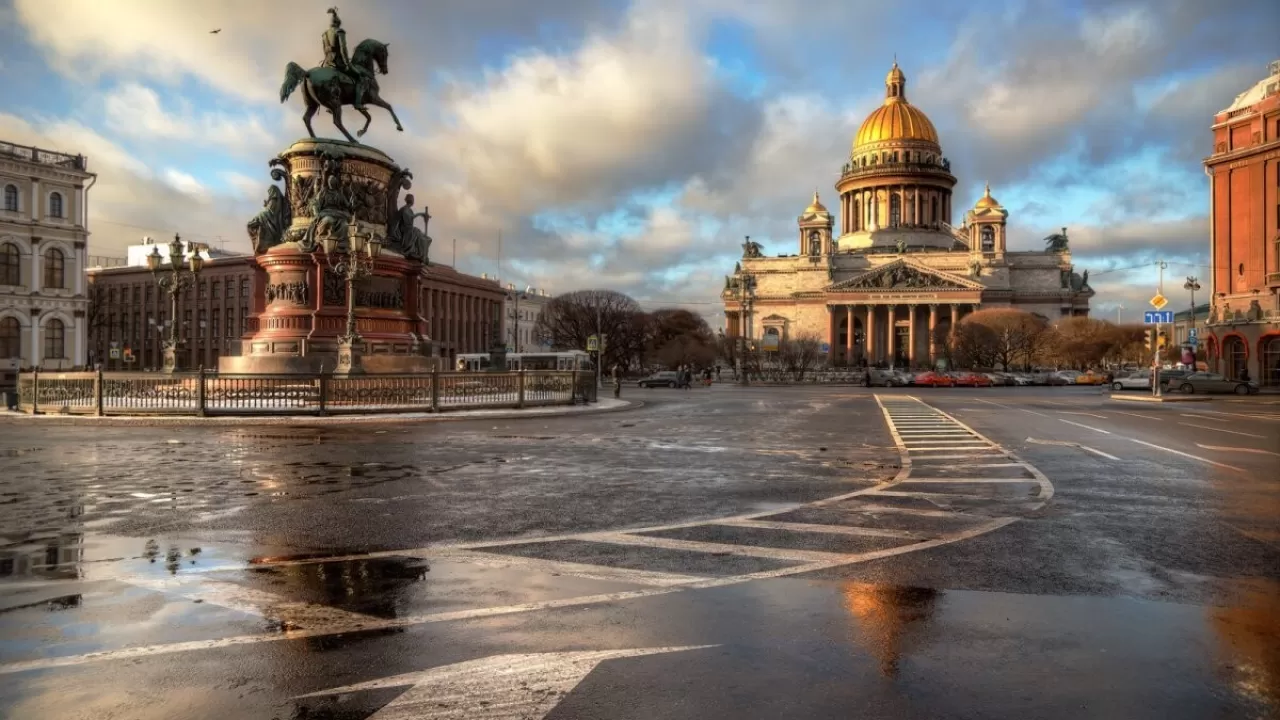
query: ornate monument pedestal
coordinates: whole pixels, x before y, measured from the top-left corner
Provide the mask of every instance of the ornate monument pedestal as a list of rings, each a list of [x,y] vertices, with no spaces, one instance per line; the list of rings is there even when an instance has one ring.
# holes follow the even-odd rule
[[[418,305],[422,270],[431,239],[414,225],[414,219],[427,213],[413,213],[412,195],[397,209],[399,191],[409,187],[411,174],[375,148],[341,141],[309,139],[298,141],[270,163],[272,179],[283,182],[285,187],[270,186],[263,211],[248,224],[258,267],[253,286],[252,314],[239,357],[222,357],[218,370],[228,373],[313,373],[337,368],[340,342],[348,333],[348,285],[354,289],[355,341],[351,344],[364,373],[430,372],[438,363]],[[359,273],[344,272],[353,265],[359,266]]]

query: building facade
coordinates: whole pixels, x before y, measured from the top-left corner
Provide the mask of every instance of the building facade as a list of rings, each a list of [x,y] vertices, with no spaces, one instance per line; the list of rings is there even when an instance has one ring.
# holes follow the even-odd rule
[[[0,142],[0,343],[0,388],[14,385],[19,368],[72,369],[87,364],[87,302],[85,272],[88,254],[87,194],[97,177],[87,170],[87,158]]]
[[[797,220],[797,253],[765,258],[759,244],[746,239],[743,257],[722,292],[729,334],[751,338],[767,350],[792,337],[814,337],[826,344],[829,363],[932,367],[938,355],[935,341],[966,315],[980,308],[1011,307],[1039,314],[1049,320],[1088,314],[1093,291],[1088,285],[1088,272],[1075,272],[1065,230],[1046,239],[1045,251],[1015,252],[1006,249],[1007,210],[987,190],[956,227],[952,225],[954,176],[930,118],[907,100],[905,75],[895,62],[886,78],[884,102],[861,124],[835,186],[838,197],[837,211],[829,211],[816,193]]]
[[[89,330],[92,362],[101,364],[104,369],[156,370],[163,366],[163,340],[168,337],[172,313],[170,296],[159,288],[144,259],[153,248],[167,254],[166,243],[130,246],[128,266],[92,269],[88,272],[91,302]],[[220,357],[241,355],[241,338],[251,331],[255,310],[254,279],[259,270],[252,257],[199,248],[206,261],[196,282],[178,297],[177,318],[181,343],[178,367],[216,369]],[[503,294],[496,282],[460,273],[448,266],[434,264],[424,267],[420,304],[436,352],[449,359],[461,352],[482,352],[490,350],[494,323],[500,323]],[[188,254],[198,247],[188,244]]]
[[[543,310],[552,298],[545,290],[528,287],[519,291],[514,284],[508,282],[505,293],[504,311],[505,325],[504,333],[508,352],[546,352],[551,350],[550,344],[539,342],[534,332],[535,326]]]
[[[1212,260],[1211,311],[1206,347],[1210,366],[1232,378],[1248,377],[1265,386],[1280,387],[1280,59],[1270,64],[1268,76],[1238,96],[1231,105],[1214,116],[1212,153],[1204,162],[1210,183],[1210,248]]]

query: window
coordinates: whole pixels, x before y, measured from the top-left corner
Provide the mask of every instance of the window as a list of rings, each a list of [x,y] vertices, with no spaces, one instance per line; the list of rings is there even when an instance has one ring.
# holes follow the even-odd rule
[[[19,192],[17,186],[12,184],[7,184],[4,189],[4,210],[16,213],[19,209]]]
[[[0,318],[0,359],[15,358],[21,358],[21,329],[19,321],[13,317]]]
[[[50,248],[44,252],[44,288],[65,288],[65,256],[59,248]]]
[[[935,196],[931,201],[931,222],[936,224],[938,221],[938,200]]]
[[[988,225],[981,228],[981,248],[982,252],[994,252],[994,228]]]
[[[215,299],[220,296],[220,291],[221,283],[216,281],[211,283],[210,297]]]
[[[242,306],[240,310],[240,333],[243,334],[247,332],[248,308],[247,306]]]
[[[862,211],[861,204],[859,199],[853,199],[853,225],[852,230],[857,231],[862,229]]]
[[[241,298],[249,298],[249,282],[247,278],[242,278],[240,281],[240,294]]]
[[[225,335],[227,338],[231,338],[235,336],[235,317],[233,309],[229,308],[226,316]]]
[[[65,327],[62,321],[57,319],[51,319],[45,324],[43,358],[48,359],[65,359]]]
[[[183,328],[190,328],[191,321],[192,317],[191,310],[187,309],[188,310],[184,310],[183,319]]]
[[[0,247],[0,285],[8,285],[15,286],[21,284],[21,258],[19,248],[12,243],[6,243]]]
[[[200,282],[198,285],[198,297],[202,299],[206,298],[208,294],[208,285],[204,282]]]
[[[235,291],[235,285],[229,278],[225,284],[225,298],[233,298]]]
[[[900,225],[901,215],[901,197],[897,194],[890,194],[889,222],[889,226],[895,228]]]
[[[140,303],[142,292],[139,285],[134,285],[132,288],[132,300],[134,304]],[[147,294],[149,300],[150,298],[151,285],[147,285]]]
[[[49,197],[49,215],[53,218],[64,218],[63,196],[58,192],[52,192]]]

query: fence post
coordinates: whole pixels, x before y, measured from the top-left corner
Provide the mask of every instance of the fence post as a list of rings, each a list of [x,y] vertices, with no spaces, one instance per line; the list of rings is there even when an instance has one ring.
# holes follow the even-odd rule
[[[525,385],[526,371],[522,369],[517,372],[518,389],[517,398],[517,409],[523,409],[525,404]]]
[[[38,404],[39,400],[39,377],[40,373],[38,367],[33,370],[32,391],[32,414],[34,415],[39,414],[39,408]]]
[[[197,382],[198,382],[197,395],[197,415],[201,417],[206,416],[206,376],[204,367],[201,364],[198,369]]]
[[[94,383],[94,390],[96,409],[96,416],[102,416],[104,415],[103,386],[104,375],[101,366],[96,369]]]
[[[318,385],[319,403],[318,416],[327,416],[327,397],[330,385],[328,377],[324,372],[322,367],[318,374]]]
[[[431,412],[439,412],[439,397],[440,393],[439,372],[438,367],[433,366],[431,373],[431,381],[430,408]]]

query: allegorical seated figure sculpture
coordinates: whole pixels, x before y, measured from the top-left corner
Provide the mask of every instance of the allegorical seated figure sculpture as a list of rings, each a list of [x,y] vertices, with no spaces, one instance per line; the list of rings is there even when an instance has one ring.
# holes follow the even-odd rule
[[[414,211],[414,195],[407,194],[404,203],[392,218],[389,224],[387,240],[389,247],[409,259],[417,260],[424,263],[428,262],[429,249],[432,242],[426,231],[431,217],[426,208],[420,213]],[[424,223],[424,230],[419,230],[415,225],[415,219],[422,216]]]
[[[283,242],[284,235],[291,223],[291,213],[289,205],[280,189],[274,185],[270,185],[263,206],[263,210],[250,220],[247,227],[255,253],[262,253]]]

